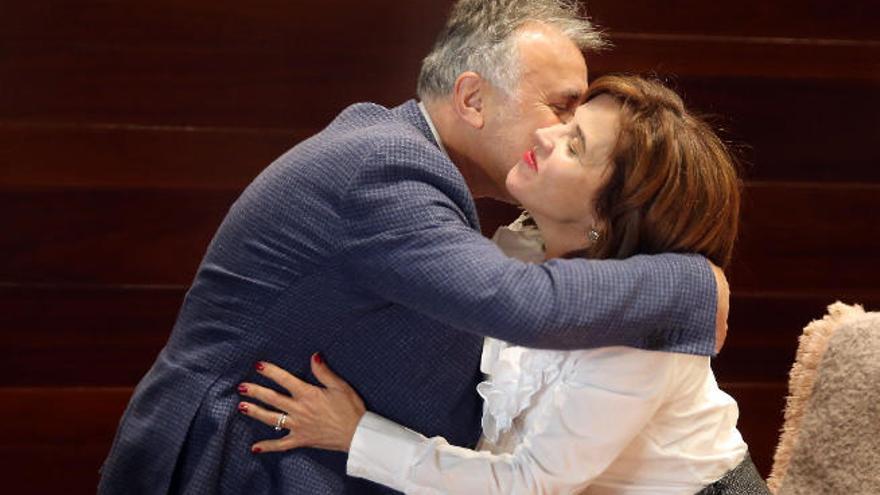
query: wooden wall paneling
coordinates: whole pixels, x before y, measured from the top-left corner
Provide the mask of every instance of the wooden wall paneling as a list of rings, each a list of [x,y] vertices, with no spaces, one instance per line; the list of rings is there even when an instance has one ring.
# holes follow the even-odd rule
[[[9,476],[5,484],[9,491],[25,491],[33,493],[95,494],[99,477],[98,470],[109,451],[119,418],[131,394],[132,388],[51,388],[0,388],[0,401],[3,405],[0,416],[0,464]]]
[[[424,54],[412,54],[400,68],[385,68],[365,77],[366,67],[316,65],[314,79],[303,76],[298,64],[273,62],[265,53],[221,54],[199,60],[187,50],[175,51],[155,56],[172,67],[157,67],[155,60],[138,60],[142,53],[120,54],[115,51],[107,57],[122,57],[124,62],[107,59],[98,69],[88,70],[68,66],[82,62],[75,57],[65,58],[57,67],[46,61],[46,73],[30,73],[23,65],[45,54],[18,52],[0,62],[0,77],[7,89],[0,93],[0,119],[29,122],[93,122],[262,127],[322,127],[347,105],[359,101],[373,101],[391,106],[414,96],[418,62]],[[849,77],[875,83],[880,79],[880,46],[869,48],[850,47],[776,46],[707,42],[618,38],[619,49],[588,57],[593,75],[610,72],[652,72],[690,77],[774,77],[791,81],[797,77]],[[376,55],[372,62],[365,53],[355,58],[365,65],[379,64],[379,60],[399,60],[403,57]],[[228,76],[211,73],[216,66],[235,67]],[[165,74],[159,81],[148,78],[147,74]],[[100,55],[82,54],[83,62]],[[321,87],[321,97],[315,97],[315,87]],[[63,86],[56,81],[66,79]]]
[[[185,293],[186,287],[150,287],[112,286],[82,287],[2,286],[0,290],[0,326],[3,330],[0,340],[6,355],[0,363],[0,386],[133,386],[149,368],[170,334]],[[822,317],[828,305],[839,299],[851,304],[860,303],[869,309],[880,308],[880,295],[856,299],[830,294],[795,296],[784,294],[738,294],[735,290],[731,301],[730,330],[724,350],[712,363],[719,380],[729,382],[786,382],[802,329],[808,322]]]
[[[2,223],[7,227],[0,235],[0,251],[7,256],[0,265],[0,280],[46,284],[189,284],[209,242],[229,207],[238,196],[239,192],[219,190],[83,190],[51,189],[47,190],[16,190],[3,192],[0,196]]]
[[[833,3],[817,1],[785,0],[742,0],[735,2],[707,2],[699,0],[670,0],[663,2],[648,0],[632,0],[625,2],[610,0],[590,0],[586,3],[589,16],[600,25],[614,31],[649,33],[692,34],[708,34],[726,36],[789,38],[876,40],[880,39],[880,8],[879,4],[858,0],[844,0]]]
[[[729,383],[719,382],[720,388],[737,400],[740,412],[737,427],[749,447],[750,454],[759,471],[766,478],[770,473],[773,458],[783,420],[783,416],[787,386],[787,382],[735,382]]]
[[[196,128],[176,126],[98,125],[32,125],[0,122],[0,187],[77,187],[90,188],[137,187],[241,189],[264,167],[293,145],[320,130],[328,121],[315,126],[288,129],[256,128]],[[880,141],[880,84],[818,81],[753,80],[733,78],[666,78],[668,84],[679,91],[697,113],[706,114],[742,159],[744,176],[751,180],[813,182],[880,182],[880,147],[870,145]]]
[[[880,185],[760,182],[748,184],[745,190],[740,239],[736,248],[730,278],[734,291],[765,293],[785,291],[795,294],[826,294],[857,298],[875,295],[880,291],[875,280],[865,273],[880,273],[880,222],[876,221],[875,212],[880,210]],[[490,236],[495,228],[515,218],[518,210],[511,206],[484,200],[480,204],[484,212],[483,233]]]
[[[312,77],[304,77],[298,54],[284,56],[293,60],[273,61],[271,52],[223,53],[204,55],[171,47],[148,58],[138,50],[127,53],[117,47],[105,53],[72,54],[55,62],[51,50],[32,52],[15,46],[8,57],[0,58],[0,77],[5,89],[0,94],[0,120],[27,122],[96,122],[217,126],[321,128],[348,104],[359,101],[372,101],[391,106],[414,96],[421,51],[397,56],[390,45],[391,56],[360,54],[347,65],[316,65],[308,70]],[[774,77],[791,80],[797,77],[818,78],[848,78],[876,83],[880,76],[880,47],[743,44],[726,42],[670,40],[654,36],[646,38],[617,38],[618,50],[589,57],[593,75],[610,72],[658,73],[692,77]],[[96,59],[100,62],[96,68],[80,66]],[[229,74],[217,74],[217,66],[229,70]],[[40,64],[39,72],[28,66]],[[397,60],[400,66],[389,66]]]
[[[307,4],[273,2],[258,9],[228,1],[195,6],[178,0],[154,4],[110,5],[86,1],[60,5],[44,2],[6,2],[0,32],[0,82],[0,120],[31,122],[95,122],[262,127],[319,127],[350,102],[368,100],[391,105],[412,97],[419,65],[443,20],[448,2],[404,3],[383,0],[379,3],[347,2],[335,9],[316,9]],[[815,41],[810,38],[779,39],[706,37],[706,29],[693,27],[687,36],[651,31],[622,32],[612,36],[619,48],[591,59],[594,71],[655,71],[693,77],[739,76],[879,81],[880,77],[880,41],[862,40]],[[667,11],[666,18],[678,18],[683,9],[701,10],[689,4]],[[363,26],[388,26],[395,29],[368,29]]]
[[[189,284],[211,236],[239,192],[206,190],[46,190],[13,190],[0,194],[0,211],[7,229],[0,233],[0,252],[7,254],[0,266],[0,280],[28,283],[106,284]],[[854,296],[877,293],[876,282],[864,273],[880,273],[880,226],[874,215],[880,208],[880,186],[755,183],[746,188],[742,233],[730,278],[735,290],[765,292],[786,290],[796,293],[821,293]],[[511,221],[518,214],[514,207],[499,206],[484,215],[486,232],[493,226]]]
[[[220,0],[206,4],[194,4],[180,0],[159,0],[146,4],[117,5],[93,0],[59,3],[46,0],[36,0],[25,4],[3,1],[4,11],[10,14],[0,27],[12,39],[33,39],[39,33],[39,39],[67,39],[71,37],[98,36],[112,41],[199,42],[207,46],[220,37],[229,37],[241,42],[282,42],[275,32],[283,29],[296,40],[328,37],[328,27],[340,27],[333,37],[354,36],[361,29],[372,31],[389,25],[395,33],[372,33],[378,36],[431,37],[439,31],[453,0],[427,0],[414,4],[402,4],[394,0],[374,0],[368,4],[355,0],[336,0],[331,8],[289,2],[282,0],[266,0],[247,8],[231,0]],[[635,0],[622,4],[613,0],[590,0],[587,4],[588,13],[593,20],[605,28],[631,32],[688,34],[705,33],[759,37],[876,40],[880,38],[877,21],[880,16],[880,7],[873,3],[856,0],[844,0],[831,4],[825,2],[789,0],[745,0],[728,4],[707,3],[700,0],[671,0],[661,4],[650,0]],[[363,38],[363,43],[380,43],[382,38]],[[96,26],[102,26],[101,33],[92,33]]]
[[[15,477],[7,485],[27,487],[31,493],[94,493],[98,480],[98,469],[109,451],[119,418],[131,393],[132,388],[80,388],[47,387],[43,388],[0,388],[0,401],[4,406],[0,411],[0,460],[8,473],[15,473]],[[741,409],[740,430],[748,443],[755,463],[764,474],[768,474],[781,420],[781,408],[786,384],[722,383],[721,387],[739,401]]]
[[[91,443],[109,444],[113,437],[117,423],[132,392],[132,387],[42,387],[38,388],[18,387],[2,387],[0,391],[0,400],[4,405],[0,414],[3,419],[0,434],[4,444],[16,443],[81,445]]]
[[[799,338],[804,327],[814,320],[821,319],[827,312],[827,306],[839,300],[848,304],[860,304],[868,310],[880,308],[880,293],[861,297],[848,297],[838,294],[795,295],[787,293],[756,293],[740,292],[734,289],[731,299],[731,310],[729,318],[729,332],[723,351],[713,360],[712,367],[720,381],[733,382],[787,382],[789,371],[794,360]]]
[[[862,297],[880,292],[880,287],[872,275],[880,272],[880,226],[875,213],[880,210],[880,186],[844,184],[751,183],[745,192],[741,234],[730,279],[734,290],[760,292],[786,291],[794,294],[813,293],[838,294],[842,297]]]
[[[415,3],[386,0],[371,2],[344,2],[333,8],[316,8],[315,4],[274,0],[257,6],[228,1],[199,3],[164,0],[150,3],[108,4],[104,2],[4,2],[4,20],[0,26],[0,79],[5,89],[0,94],[0,119],[30,121],[77,121],[200,124],[289,127],[290,122],[308,121],[312,125],[323,125],[342,108],[333,103],[366,99],[392,103],[413,95],[418,66],[444,19],[448,3]]]
[[[134,386],[147,371],[169,336],[182,303],[186,287],[84,286],[63,287],[2,285],[0,289],[0,345],[5,351],[5,357],[0,363],[0,386]]]
[[[776,78],[786,80],[805,79],[867,81],[876,83],[880,78],[880,42],[847,40],[767,39],[705,35],[677,35],[646,33],[611,33],[609,38],[615,47],[610,51],[587,56],[591,73],[622,72],[670,74],[692,77],[713,77]]]
[[[131,390],[167,339],[188,284],[217,225],[244,186],[281,152],[325,126],[342,108],[358,100],[394,105],[413,96],[418,67],[448,11],[451,0],[417,2],[340,0],[330,7],[276,0],[247,5],[229,0],[201,3],[161,0],[150,3],[0,1],[0,199],[0,325],[6,357],[0,365],[0,463],[15,474],[10,489],[37,492],[94,493],[97,474]],[[740,426],[760,470],[767,475],[781,420],[786,378],[802,327],[836,299],[880,307],[880,290],[869,274],[880,273],[880,231],[872,216],[880,205],[880,90],[880,7],[869,2],[744,1],[725,4],[692,0],[666,2],[591,0],[588,9],[616,45],[613,51],[588,56],[592,77],[609,72],[653,72],[670,81],[693,107],[718,115],[726,138],[745,147],[747,188],[742,237],[731,277],[734,292],[728,343],[713,365],[723,388],[740,401]],[[478,202],[485,233],[516,216],[514,207],[484,200]]]
[[[880,82],[723,78],[692,78],[668,76],[668,83],[680,92],[688,105],[698,113],[707,116],[723,137],[730,141],[744,162],[744,175],[748,180],[802,182],[880,182],[880,151],[869,143],[880,142]]]
[[[99,469],[109,450],[110,442],[90,441],[82,444],[64,444],[56,443],[36,445],[31,443],[11,444],[0,444],[0,461],[3,465],[3,473],[15,473],[6,484],[8,490],[12,492],[42,494],[63,493],[67,495],[92,495],[96,494],[99,477]]]
[[[53,187],[92,189],[147,188],[241,190],[265,167],[292,146],[311,135],[315,130],[161,127],[114,125],[27,125],[0,123],[0,187],[21,189]]]

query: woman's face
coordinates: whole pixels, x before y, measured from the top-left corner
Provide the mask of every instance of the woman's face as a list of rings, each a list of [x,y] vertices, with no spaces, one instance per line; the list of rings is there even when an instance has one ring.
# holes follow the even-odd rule
[[[620,123],[620,106],[611,96],[601,95],[580,106],[569,123],[556,125],[535,131],[536,146],[531,150],[527,150],[514,168],[508,174],[506,184],[510,193],[540,224],[541,220],[565,224],[582,224],[588,229],[594,222],[594,205],[597,192],[602,188],[610,176],[611,154],[618,138]]]

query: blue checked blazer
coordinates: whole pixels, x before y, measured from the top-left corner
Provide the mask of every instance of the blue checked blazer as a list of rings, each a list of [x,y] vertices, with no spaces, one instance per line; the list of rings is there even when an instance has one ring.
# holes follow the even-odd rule
[[[491,336],[525,346],[566,349],[622,344],[639,347],[711,355],[714,347],[715,283],[707,262],[697,256],[675,255],[641,256],[621,261],[554,260],[537,266],[509,259],[480,234],[474,202],[459,171],[437,145],[415,101],[390,109],[372,104],[357,104],[346,109],[323,131],[288,151],[256,178],[232,206],[205,255],[168,342],[134,392],[102,470],[100,494],[386,493],[387,489],[345,475],[346,454],[306,449],[276,454],[251,455],[248,447],[257,440],[278,436],[271,428],[236,413],[238,382],[260,380],[252,370],[255,361],[268,359],[309,380],[309,356],[316,351],[363,396],[367,408],[427,435],[442,435],[455,445],[473,446],[478,439],[481,404],[475,390],[483,336]]]

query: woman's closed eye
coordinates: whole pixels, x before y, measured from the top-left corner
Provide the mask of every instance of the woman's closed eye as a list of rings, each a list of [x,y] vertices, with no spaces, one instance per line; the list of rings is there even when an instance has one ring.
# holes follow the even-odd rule
[[[568,148],[570,156],[582,160],[586,150],[586,137],[581,127],[575,123],[572,123],[570,133],[568,137]]]
[[[583,144],[580,135],[576,134],[568,137],[568,151],[570,156],[575,157],[579,157]]]

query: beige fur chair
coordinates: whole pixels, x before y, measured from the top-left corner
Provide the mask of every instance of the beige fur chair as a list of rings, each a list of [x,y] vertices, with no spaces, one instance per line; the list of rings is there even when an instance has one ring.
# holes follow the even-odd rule
[[[807,326],[801,336],[795,364],[792,368],[782,433],[775,455],[774,464],[768,484],[772,492],[778,495],[799,494],[880,494],[880,313],[865,312],[861,306],[849,306],[839,302],[829,306],[829,314]]]

